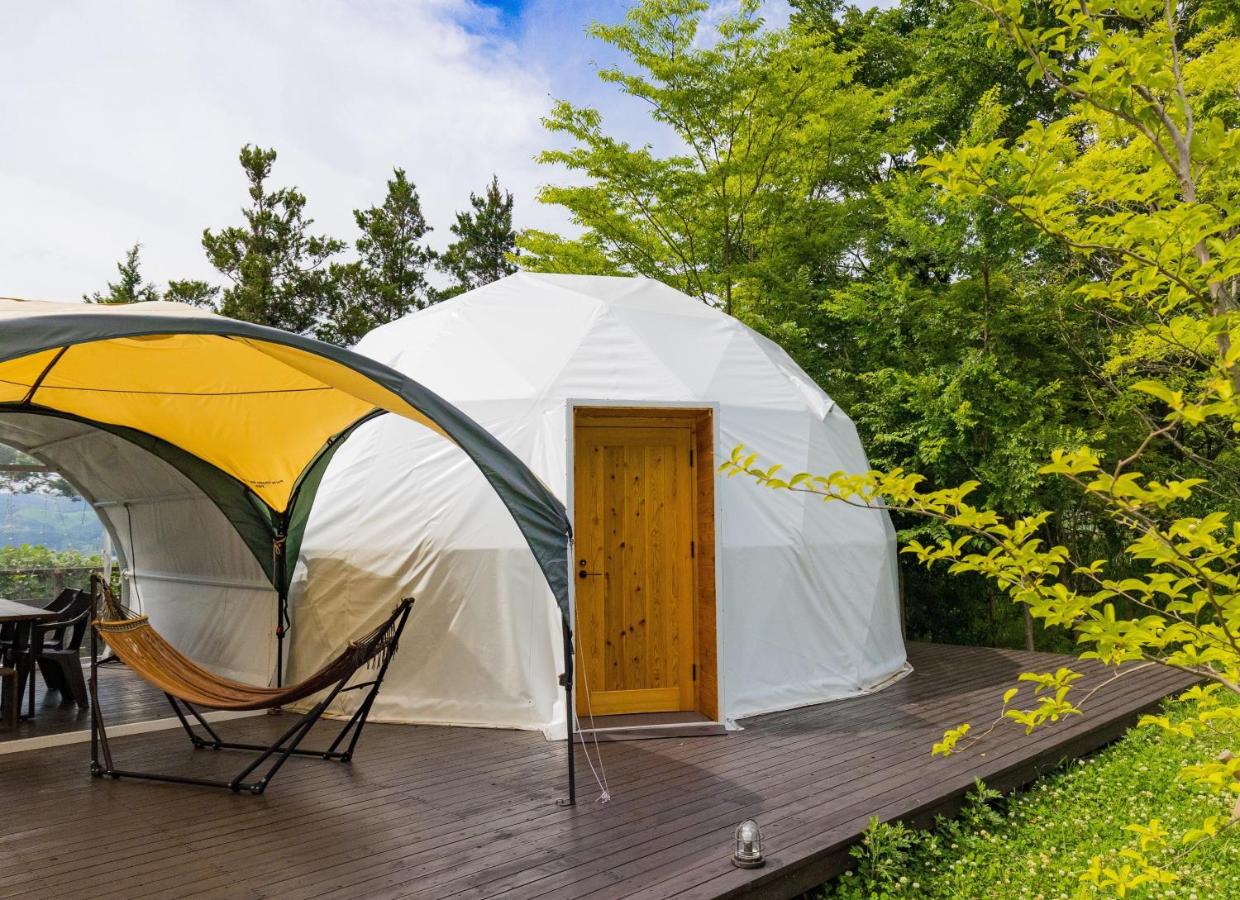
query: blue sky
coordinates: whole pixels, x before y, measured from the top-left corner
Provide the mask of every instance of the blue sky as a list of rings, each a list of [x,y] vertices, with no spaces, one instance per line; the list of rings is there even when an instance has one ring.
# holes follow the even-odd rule
[[[507,21],[512,21],[519,18],[527,5],[526,0],[485,0],[483,5],[491,7],[499,11]]]
[[[199,245],[202,228],[234,224],[245,197],[236,154],[247,141],[279,150],[273,183],[298,185],[309,197],[308,210],[322,229],[347,240],[354,236],[351,209],[380,202],[392,166],[403,166],[419,188],[436,245],[446,244],[453,213],[495,173],[516,196],[518,225],[570,230],[562,210],[537,205],[533,193],[556,175],[533,161],[550,140],[538,122],[556,98],[600,107],[611,127],[635,141],[664,139],[639,106],[598,81],[597,68],[616,61],[607,48],[585,34],[591,21],[619,21],[628,5],[620,0],[214,0],[210,3],[167,3],[160,0],[63,0],[52,5],[0,0],[0,115],[7,135],[0,149],[0,295],[75,300],[115,276],[114,263],[135,240],[143,243],[147,274],[158,281],[189,276],[216,280]],[[784,0],[770,0],[768,19],[786,17]]]

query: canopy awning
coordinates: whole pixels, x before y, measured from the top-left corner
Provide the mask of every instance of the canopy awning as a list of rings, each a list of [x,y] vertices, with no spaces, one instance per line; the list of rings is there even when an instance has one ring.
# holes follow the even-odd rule
[[[374,415],[390,412],[417,421],[455,444],[473,460],[515,518],[567,619],[569,520],[562,504],[517,457],[465,414],[429,390],[392,369],[348,350],[274,329],[225,318],[197,308],[166,302],[96,305],[0,300],[0,415],[15,412],[64,417],[91,424],[137,444],[179,469],[209,496],[234,525],[283,596],[317,486],[336,447],[351,430]]]

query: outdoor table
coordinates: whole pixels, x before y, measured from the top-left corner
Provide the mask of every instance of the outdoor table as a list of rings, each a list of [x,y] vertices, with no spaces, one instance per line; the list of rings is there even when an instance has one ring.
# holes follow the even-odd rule
[[[25,687],[29,680],[34,677],[35,656],[30,650],[33,624],[55,620],[59,614],[27,602],[17,601],[0,598],[0,624],[12,623],[16,626],[14,638],[13,655],[13,664],[18,673],[16,703],[19,711]],[[22,718],[34,717],[34,693],[32,689],[30,693],[29,713]]]

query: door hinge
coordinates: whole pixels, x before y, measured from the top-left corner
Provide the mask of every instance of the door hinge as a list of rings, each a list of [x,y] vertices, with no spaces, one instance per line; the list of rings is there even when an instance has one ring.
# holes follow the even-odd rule
[[[691,468],[694,464],[694,452],[693,448],[689,448],[689,464]]]
[[[695,541],[691,540],[691,559],[695,559]]]
[[[697,664],[693,662],[692,667],[692,680],[695,681],[697,680]]]

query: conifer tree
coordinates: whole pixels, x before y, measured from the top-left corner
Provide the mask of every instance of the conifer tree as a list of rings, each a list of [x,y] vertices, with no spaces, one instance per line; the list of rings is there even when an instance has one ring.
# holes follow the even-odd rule
[[[361,233],[355,243],[358,256],[355,262],[333,266],[332,272],[339,284],[328,320],[320,330],[320,337],[342,344],[352,344],[373,328],[434,302],[434,293],[426,278],[427,268],[434,263],[435,254],[423,241],[431,229],[426,222],[416,188],[403,169],[396,168],[387,184],[387,192],[382,205],[354,211],[354,218]]]
[[[220,310],[225,316],[305,334],[318,333],[332,306],[339,287],[328,261],[344,249],[343,241],[309,232],[313,222],[305,213],[306,197],[293,187],[273,189],[267,183],[277,156],[276,151],[246,144],[239,157],[249,185],[250,206],[243,209],[244,224],[215,231],[204,230],[202,242],[210,262],[231,282],[222,292]]]
[[[441,269],[455,278],[455,285],[441,293],[441,298],[447,298],[497,280],[516,271],[517,267],[510,259],[516,252],[516,235],[513,229],[513,194],[501,189],[495,175],[481,196],[470,192],[470,210],[458,212],[450,231],[457,237],[442,256]]]
[[[108,282],[106,291],[102,292],[97,291],[83,296],[84,302],[100,304],[124,304],[138,302],[160,300],[160,294],[155,285],[145,281],[140,271],[141,265],[140,258],[141,244],[136,242],[126,252],[124,260],[115,263],[120,278],[115,282]]]

